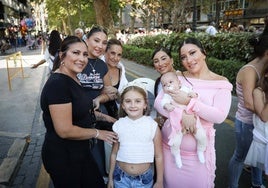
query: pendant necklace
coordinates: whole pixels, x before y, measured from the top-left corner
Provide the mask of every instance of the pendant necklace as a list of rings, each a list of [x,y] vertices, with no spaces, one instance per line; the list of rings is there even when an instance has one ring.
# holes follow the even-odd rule
[[[95,62],[94,67],[90,62],[89,64],[91,68],[94,75],[95,75],[95,70],[96,72],[95,68],[96,64],[96,60],[93,62]]]

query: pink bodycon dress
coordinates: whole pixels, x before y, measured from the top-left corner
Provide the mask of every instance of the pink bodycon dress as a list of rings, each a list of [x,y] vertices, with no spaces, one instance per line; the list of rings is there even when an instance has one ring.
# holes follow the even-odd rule
[[[164,188],[213,188],[214,184],[216,164],[215,149],[214,142],[215,144],[215,134],[214,123],[222,123],[226,118],[230,109],[231,103],[231,98],[232,84],[226,80],[203,80],[190,78],[186,78],[192,83],[193,90],[199,95],[198,99],[193,97],[187,106],[187,110],[192,110],[196,115],[200,117],[201,124],[206,131],[207,139],[207,147],[205,151],[205,163],[203,164],[199,162],[197,154],[197,143],[195,138],[190,134],[185,135],[182,140],[181,147],[182,168],[177,168],[168,143],[168,138],[171,132],[171,126],[169,120],[167,119],[162,129],[162,136],[164,160]],[[154,106],[158,112],[168,118],[168,113],[161,107],[161,101],[164,93],[161,91],[156,98]],[[179,80],[181,80],[183,85],[192,86],[181,76],[179,76]]]

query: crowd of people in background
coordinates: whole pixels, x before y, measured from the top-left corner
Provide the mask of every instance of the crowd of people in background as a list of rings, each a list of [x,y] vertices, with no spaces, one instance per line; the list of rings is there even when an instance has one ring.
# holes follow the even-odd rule
[[[30,32],[24,35],[20,35],[19,32],[14,32],[6,36],[1,36],[1,41],[0,46],[2,54],[11,48],[22,47],[26,46],[30,50],[34,50],[38,48],[42,47],[43,43],[47,43],[49,38],[50,33],[42,32],[37,33]],[[123,43],[121,44],[126,44],[130,40],[136,37],[141,36],[147,35],[170,34],[174,32],[181,32],[190,33],[194,31],[191,25],[187,24],[178,30],[174,31],[171,27],[165,28],[152,28],[148,31],[145,30],[145,28],[135,28],[133,32],[130,32],[130,28],[122,29],[124,30],[119,30],[115,33],[115,37]],[[262,27],[252,25],[247,27],[241,24],[231,24],[227,27],[221,25],[217,26],[213,21],[206,25],[198,26],[195,28],[195,32],[203,32],[213,36],[218,33],[226,33],[249,32],[258,34],[262,33],[264,28]],[[85,41],[86,37],[86,33],[89,29],[76,28],[73,32],[73,35],[77,36]],[[67,35],[63,33],[60,34],[63,40]]]

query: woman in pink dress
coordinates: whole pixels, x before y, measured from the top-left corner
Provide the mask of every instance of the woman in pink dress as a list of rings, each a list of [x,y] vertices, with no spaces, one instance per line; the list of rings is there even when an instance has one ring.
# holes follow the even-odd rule
[[[180,59],[186,71],[177,72],[178,78],[181,80],[182,84],[193,88],[194,92],[198,93],[198,98],[190,98],[182,92],[178,91],[171,93],[172,98],[178,102],[187,105],[187,109],[179,115],[181,118],[182,129],[188,133],[183,137],[181,145],[181,156],[183,165],[181,169],[177,167],[174,158],[171,153],[170,147],[168,144],[171,129],[170,121],[167,119],[162,129],[163,148],[164,158],[164,187],[167,188],[197,188],[213,188],[214,184],[216,164],[215,149],[214,143],[215,141],[215,130],[213,127],[214,123],[222,123],[227,117],[231,104],[231,95],[232,85],[226,78],[215,73],[209,70],[206,61],[206,53],[201,43],[196,38],[187,38],[182,44],[179,50]],[[196,123],[195,115],[199,117],[202,125],[206,132],[207,140],[207,146],[205,152],[205,163],[200,163],[197,154],[197,143],[195,137],[192,135],[196,133],[195,121]],[[161,90],[155,101],[154,105],[157,111],[168,118],[168,113],[161,105],[161,101],[164,93]],[[190,114],[194,112],[194,116]]]

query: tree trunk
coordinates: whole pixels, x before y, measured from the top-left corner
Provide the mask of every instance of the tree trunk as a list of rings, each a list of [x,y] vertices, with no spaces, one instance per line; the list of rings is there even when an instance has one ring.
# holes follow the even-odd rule
[[[62,19],[62,24],[64,32],[66,35],[68,33],[67,26],[67,25],[64,19]]]
[[[94,0],[93,3],[96,16],[96,20],[97,24],[103,26],[107,28],[112,32],[114,23],[112,15],[110,9],[110,0]]]
[[[135,21],[136,17],[135,16],[131,16],[130,25],[130,32],[133,33],[134,33],[134,29]]]
[[[151,14],[150,12],[146,19],[146,34],[149,34],[151,29]]]

